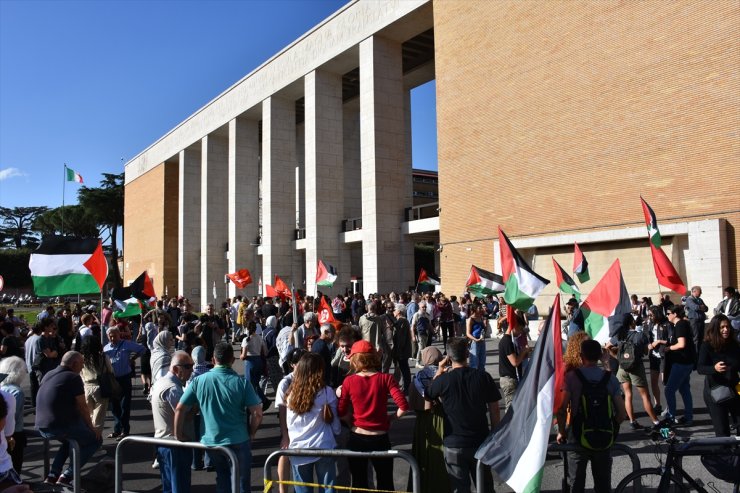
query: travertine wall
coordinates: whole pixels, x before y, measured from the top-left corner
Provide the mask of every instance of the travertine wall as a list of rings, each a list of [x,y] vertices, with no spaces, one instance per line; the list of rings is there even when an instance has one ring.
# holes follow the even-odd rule
[[[643,219],[638,196],[643,195],[657,213],[660,224],[726,217],[727,282],[738,285],[738,241],[740,234],[738,187],[740,109],[740,3],[733,1],[693,2],[561,2],[484,1],[434,0],[439,153],[441,264],[444,291],[460,292],[472,262],[493,269],[493,243],[499,223],[511,237],[540,236],[640,225]],[[640,293],[657,290],[654,282],[638,276],[632,269],[653,269],[650,265],[629,263],[624,274],[636,284],[630,290]],[[687,254],[692,262],[703,262],[700,244]],[[612,257],[625,246],[608,244]],[[544,276],[555,279],[550,265],[542,269]],[[572,259],[563,265],[570,271]]]

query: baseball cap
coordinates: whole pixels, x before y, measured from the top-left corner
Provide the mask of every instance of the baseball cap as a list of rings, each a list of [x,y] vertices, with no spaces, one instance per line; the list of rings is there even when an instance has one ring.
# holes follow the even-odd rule
[[[370,353],[374,352],[374,348],[368,341],[364,340],[360,340],[353,344],[351,349],[350,356],[361,353]]]

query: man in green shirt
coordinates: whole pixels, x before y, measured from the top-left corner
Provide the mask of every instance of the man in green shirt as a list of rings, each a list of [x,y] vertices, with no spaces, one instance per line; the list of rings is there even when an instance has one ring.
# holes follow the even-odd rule
[[[185,417],[192,406],[198,405],[205,424],[205,432],[201,440],[204,445],[213,446],[225,446],[231,448],[238,456],[240,471],[240,493],[248,493],[251,489],[251,452],[250,439],[253,439],[262,420],[262,404],[249,380],[238,375],[232,368],[234,360],[233,348],[230,343],[220,342],[215,346],[213,359],[216,366],[212,370],[197,377],[185,390],[175,412],[175,428],[176,438],[181,441],[187,441],[183,432]],[[211,462],[215,467],[217,475],[216,493],[231,493],[229,461],[222,453],[211,454]]]

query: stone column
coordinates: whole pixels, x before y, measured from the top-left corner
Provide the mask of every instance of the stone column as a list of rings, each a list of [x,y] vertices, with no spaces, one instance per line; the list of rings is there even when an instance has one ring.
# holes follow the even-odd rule
[[[688,241],[689,248],[685,255],[686,271],[686,286],[689,291],[694,284],[701,287],[703,292],[702,298],[710,309],[708,319],[712,316],[712,310],[721,300],[723,287],[730,284],[729,277],[727,231],[726,222],[723,218],[689,222]],[[678,268],[674,255],[674,265]]]
[[[336,268],[344,283],[349,281],[350,275],[349,271],[339,272],[343,264],[342,258],[347,256],[346,248],[338,242],[344,211],[343,137],[342,81],[340,75],[320,71],[314,71],[305,76],[305,202],[306,234],[306,289],[308,294],[314,294],[316,290],[316,273],[318,259],[322,260]],[[339,291],[340,283],[336,283],[336,288],[322,288],[322,293],[333,294]]]
[[[201,264],[201,310],[209,303],[214,303],[213,288],[215,282],[217,295],[216,304],[225,300],[225,294],[224,276],[228,267],[226,256],[227,244],[229,239],[228,204],[228,142],[226,138],[211,134],[204,137],[201,142],[202,157],[201,166]]]
[[[228,234],[229,255],[228,260],[228,273],[247,268],[252,275],[253,283],[242,290],[237,289],[233,283],[229,283],[229,297],[239,294],[251,296],[257,293],[259,274],[261,270],[257,265],[258,260],[256,252],[259,229],[258,204],[259,196],[259,142],[258,121],[238,118],[229,121],[228,170]]]
[[[201,156],[200,142],[199,142],[179,152],[178,185],[178,290],[177,295],[181,295],[189,299],[196,310],[199,309],[200,297],[200,238],[201,230],[200,226],[201,212],[201,174],[200,170]]]
[[[344,205],[344,219],[362,217],[361,166],[359,97],[345,103],[343,107],[343,143]],[[340,265],[335,266],[341,272],[348,272],[348,279],[340,279],[343,288],[351,285],[351,276],[362,278],[362,244],[344,245],[350,250],[347,259],[340,259]]]
[[[272,96],[263,102],[262,145],[262,271],[264,284],[273,284],[275,274],[279,275],[288,285],[297,274],[293,272],[292,259],[294,251],[293,244],[295,226],[295,194],[296,144],[295,101]]]
[[[407,175],[411,173],[411,167],[407,165],[406,138],[406,120],[404,108],[405,92],[402,81],[402,60],[400,43],[374,36],[360,42],[360,94],[363,260],[363,280],[365,292],[385,292],[402,289],[413,283],[413,273],[402,259],[408,257],[410,239],[402,237],[401,228],[408,195],[407,184],[411,183]]]

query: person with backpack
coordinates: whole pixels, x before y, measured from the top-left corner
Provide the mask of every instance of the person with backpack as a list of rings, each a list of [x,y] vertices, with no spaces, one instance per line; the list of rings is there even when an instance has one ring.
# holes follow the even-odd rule
[[[616,376],[623,390],[626,411],[632,431],[644,428],[636,419],[632,403],[632,385],[636,387],[641,398],[644,408],[651,419],[655,428],[659,425],[659,421],[653,409],[643,360],[648,344],[648,340],[645,333],[636,330],[636,321],[631,313],[625,313],[623,319],[623,323],[615,338],[607,343],[607,349],[616,350],[616,356],[619,363],[619,368]]]
[[[417,349],[416,354],[417,364],[417,368],[421,368],[420,362],[421,360],[421,353],[425,347],[430,346],[432,342],[432,328],[431,319],[427,311],[426,301],[419,301],[417,311],[413,316],[410,323],[415,344]]]
[[[610,372],[602,370],[597,365],[602,356],[602,348],[598,341],[587,339],[581,343],[581,352],[582,366],[566,373],[564,381],[563,396],[563,404],[556,413],[558,429],[557,443],[571,442],[580,445],[580,450],[567,453],[568,467],[568,484],[572,493],[584,492],[587,466],[590,460],[595,493],[609,493],[611,489],[611,449],[616,439],[620,424],[625,418],[626,414],[623,400],[620,394],[618,382]],[[571,417],[569,425],[566,428],[566,416],[569,408]]]

